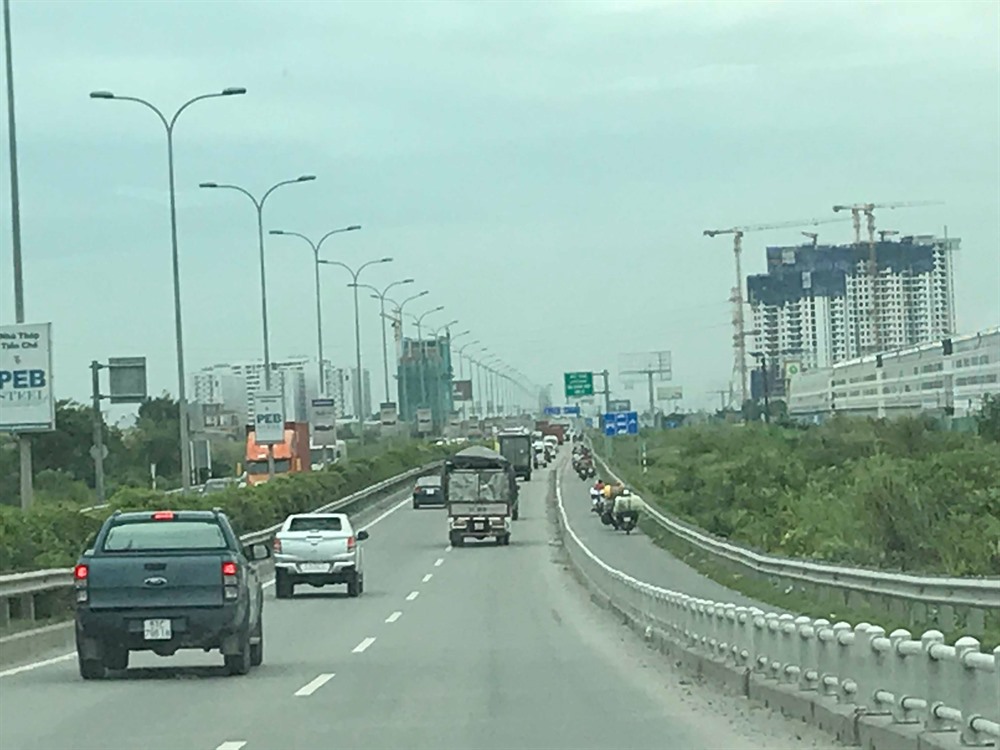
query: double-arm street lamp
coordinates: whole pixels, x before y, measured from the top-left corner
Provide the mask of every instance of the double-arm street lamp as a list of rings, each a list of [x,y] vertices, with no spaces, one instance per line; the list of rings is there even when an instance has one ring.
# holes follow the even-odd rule
[[[400,346],[405,348],[405,340],[403,324],[404,320],[403,316],[405,306],[410,302],[430,294],[428,290],[424,290],[405,299],[400,303],[387,298],[394,306],[394,316],[399,328]],[[408,384],[406,375],[407,369],[405,365],[401,367],[400,378],[400,402],[398,406],[398,412],[399,418],[406,422],[407,406],[409,406],[409,394],[407,388]],[[399,353],[401,360],[406,351],[402,347]],[[375,294],[372,298],[378,298]]]
[[[381,290],[372,285],[364,284],[357,285],[362,288],[366,288],[374,292],[372,297],[379,300],[380,304],[380,312],[382,339],[382,344],[384,379],[385,399],[387,403],[391,401],[389,385],[387,341],[385,304],[388,292],[395,287],[414,283],[414,278],[407,278],[390,283]]]
[[[180,444],[182,487],[185,491],[190,488],[192,479],[188,416],[186,405],[186,389],[179,267],[173,135],[175,126],[180,114],[193,104],[202,100],[246,94],[246,89],[242,87],[230,87],[217,92],[200,95],[190,99],[183,104],[169,118],[164,112],[147,100],[132,96],[119,96],[109,91],[95,91],[90,93],[90,98],[95,99],[135,102],[155,112],[165,129],[167,145],[169,200],[174,307],[175,339],[177,365]]]
[[[389,257],[384,257],[379,259],[366,262],[360,265],[356,270],[343,262],[319,259],[319,263],[344,268],[352,277],[353,297],[355,321],[356,365],[357,370],[355,380],[357,391],[357,412],[359,431],[359,443],[364,444],[364,429],[365,417],[362,364],[360,334],[360,321],[358,291],[359,287],[358,280],[361,273],[369,266],[392,262],[393,258]]]
[[[278,189],[285,186],[315,180],[315,175],[303,175],[297,178],[281,181],[272,185],[258,198],[248,190],[239,185],[213,182],[203,182],[198,186],[205,189],[223,189],[236,191],[249,199],[256,210],[258,234],[258,250],[260,273],[264,368],[264,382],[266,391],[271,391],[271,369],[269,339],[267,297],[266,272],[263,221],[263,209],[268,198]],[[274,477],[274,454],[273,445],[268,444],[268,473],[270,479]]]
[[[297,237],[305,241],[313,251],[314,259],[315,294],[317,328],[319,395],[325,395],[326,375],[324,365],[320,278],[319,271],[320,261],[319,254],[323,244],[329,237],[341,233],[361,230],[361,225],[351,225],[346,227],[332,230],[323,235],[319,240],[315,242],[302,233],[280,230],[270,230],[269,234],[274,235]]]
[[[413,315],[417,328],[417,334],[420,350],[420,404],[421,408],[425,408],[426,402],[426,389],[425,374],[426,350],[425,343],[422,336],[422,323],[424,318],[429,315],[443,310],[445,307],[440,305],[419,315]]]

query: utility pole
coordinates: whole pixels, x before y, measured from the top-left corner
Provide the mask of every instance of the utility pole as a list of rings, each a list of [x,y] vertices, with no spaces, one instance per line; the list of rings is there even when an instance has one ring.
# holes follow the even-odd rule
[[[3,13],[5,48],[6,89],[8,109],[9,157],[11,192],[13,271],[14,281],[15,322],[20,324],[25,322],[19,202],[19,185],[17,155],[11,31],[10,0],[3,0]],[[31,506],[33,499],[33,476],[31,442],[29,434],[21,433],[17,435],[19,447],[19,472],[21,509],[26,510]]]

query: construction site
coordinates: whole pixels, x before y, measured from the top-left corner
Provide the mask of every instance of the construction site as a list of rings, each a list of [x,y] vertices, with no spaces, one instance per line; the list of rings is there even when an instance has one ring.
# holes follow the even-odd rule
[[[704,230],[704,236],[732,235],[737,285],[731,289],[733,365],[728,405],[735,408],[764,396],[783,397],[793,374],[828,367],[867,355],[888,352],[944,338],[955,333],[952,257],[961,240],[949,236],[903,235],[899,231],[876,229],[875,210],[938,205],[937,201],[900,202],[837,204],[831,210],[849,215]],[[741,255],[744,235],[761,231],[805,228],[852,221],[855,241],[845,244],[820,244],[818,231],[800,231],[808,239],[804,244],[766,247],[766,273],[743,276]]]

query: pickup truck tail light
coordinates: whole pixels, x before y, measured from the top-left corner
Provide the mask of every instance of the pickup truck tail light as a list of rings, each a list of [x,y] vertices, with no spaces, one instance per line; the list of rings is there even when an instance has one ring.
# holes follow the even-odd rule
[[[238,568],[237,563],[232,561],[227,561],[222,563],[222,568],[224,591],[224,600],[233,601],[238,598],[238,577],[237,579]]]
[[[356,545],[356,537],[352,535],[347,538],[347,549],[349,552],[354,550]]]
[[[273,552],[276,554],[280,554],[282,551],[282,544],[280,538],[276,537],[273,540]]]
[[[74,580],[75,598],[77,603],[87,603],[89,599],[88,583],[89,573],[89,567],[84,564],[77,564],[74,569]]]

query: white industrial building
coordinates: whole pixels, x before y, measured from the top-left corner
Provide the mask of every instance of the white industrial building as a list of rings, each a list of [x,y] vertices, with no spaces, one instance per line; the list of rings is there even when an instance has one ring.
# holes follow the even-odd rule
[[[875,243],[878,273],[874,285],[868,269],[869,246],[865,244],[826,246],[767,247],[768,273],[748,277],[747,286],[755,339],[753,348],[767,354],[769,360],[780,366],[793,363],[803,370],[827,367],[874,352],[895,350],[947,337],[954,332],[955,324],[951,254],[959,248],[960,239],[916,236]]]
[[[803,371],[791,377],[789,384],[788,407],[790,416],[809,421],[821,421],[835,413],[878,418],[925,413],[935,415],[961,417],[973,415],[981,408],[985,394],[1000,395],[1000,326],[973,334],[952,337],[877,355],[871,355],[835,364],[831,367]]]

